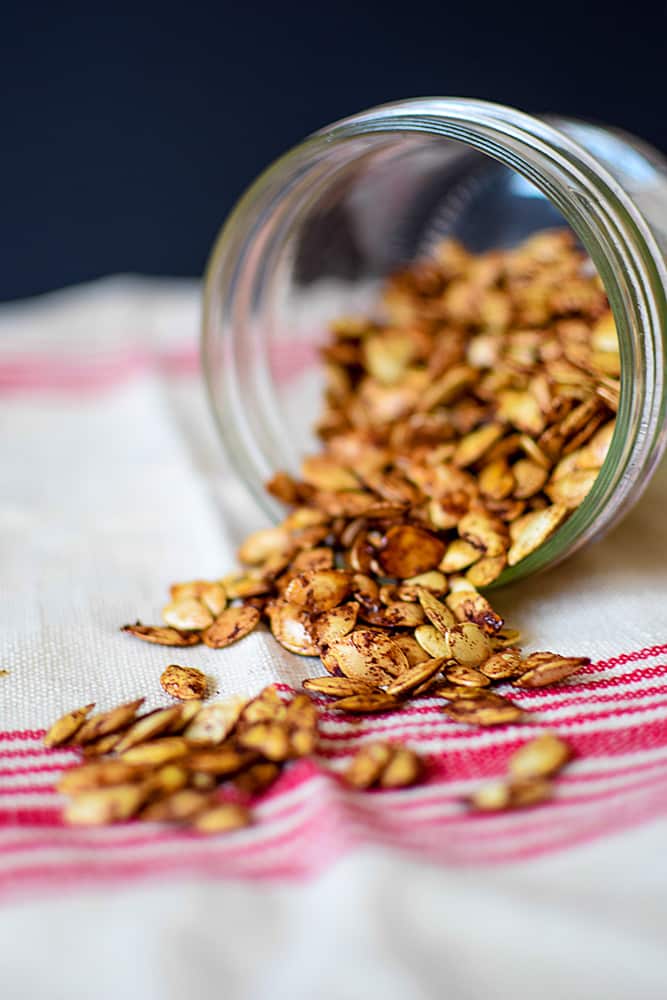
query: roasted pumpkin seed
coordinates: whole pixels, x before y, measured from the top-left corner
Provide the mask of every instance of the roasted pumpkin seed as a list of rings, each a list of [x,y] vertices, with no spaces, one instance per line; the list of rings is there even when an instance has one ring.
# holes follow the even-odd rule
[[[202,640],[207,646],[217,649],[226,647],[246,636],[257,626],[260,620],[260,613],[256,608],[247,605],[240,607],[234,607],[226,609],[218,617],[202,634]]]

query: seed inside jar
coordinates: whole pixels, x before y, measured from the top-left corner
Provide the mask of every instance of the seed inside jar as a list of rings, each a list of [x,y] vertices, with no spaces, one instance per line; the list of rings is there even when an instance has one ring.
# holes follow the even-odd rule
[[[284,650],[305,657],[319,656],[327,676],[306,685],[313,694],[334,699],[330,707],[346,713],[398,711],[406,698],[443,696],[450,701],[443,710],[452,723],[480,726],[514,725],[526,719],[520,690],[561,683],[589,662],[585,657],[548,652],[521,653],[519,635],[481,592],[545,543],[587,497],[610,446],[618,397],[618,342],[605,292],[570,232],[555,230],[536,234],[516,248],[475,255],[450,239],[438,245],[431,256],[389,277],[372,316],[335,319],[321,353],[325,372],[324,409],[316,428],[320,450],[303,458],[298,477],[279,471],[266,487],[290,511],[280,524],[251,533],[237,551],[241,569],[214,580],[194,579],[171,587],[162,626],[127,625],[126,631],[148,642],[174,646],[203,645],[223,651],[265,623]],[[282,754],[280,737],[262,728],[245,737]],[[495,684],[513,685],[517,702],[488,690]],[[172,666],[169,670],[183,678],[187,668]]]

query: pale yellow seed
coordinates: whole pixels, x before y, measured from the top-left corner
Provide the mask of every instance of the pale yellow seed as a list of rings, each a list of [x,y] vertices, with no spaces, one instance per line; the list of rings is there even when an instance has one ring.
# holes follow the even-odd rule
[[[546,732],[526,743],[510,757],[508,768],[510,775],[515,779],[525,779],[551,776],[563,768],[573,754],[568,744],[554,733]]]

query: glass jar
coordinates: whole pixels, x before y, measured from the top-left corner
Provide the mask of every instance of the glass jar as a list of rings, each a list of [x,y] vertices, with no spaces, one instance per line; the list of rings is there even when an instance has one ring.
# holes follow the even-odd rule
[[[473,251],[514,245],[534,231],[566,223],[575,231],[603,280],[617,326],[621,360],[621,393],[616,428],[607,458],[589,495],[562,527],[537,550],[498,579],[500,585],[555,564],[610,528],[638,500],[667,442],[665,363],[667,340],[667,277],[663,254],[667,253],[667,160],[635,138],[615,130],[565,118],[535,118],[506,107],[474,100],[434,98],[400,101],[357,114],[316,133],[274,163],[245,193],[220,233],[210,259],[205,282],[203,360],[210,399],[224,444],[235,468],[266,512],[276,520],[285,512],[264,490],[263,483],[278,469],[297,472],[301,455],[317,447],[311,430],[320,407],[322,386],[317,351],[333,318],[369,309],[386,274],[424,254],[445,235],[457,238]]]

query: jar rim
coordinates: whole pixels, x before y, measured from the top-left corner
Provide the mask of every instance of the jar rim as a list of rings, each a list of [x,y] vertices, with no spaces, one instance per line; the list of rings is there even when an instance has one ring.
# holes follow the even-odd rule
[[[320,130],[283,155],[254,182],[231,213],[214,246],[205,277],[202,354],[209,397],[219,424],[227,418],[230,400],[225,400],[226,416],[220,413],[214,382],[216,358],[212,346],[212,316],[223,295],[233,297],[240,271],[252,248],[258,219],[289,189],[289,182],[333,147],[362,136],[404,133],[432,135],[455,140],[509,167],[525,177],[555,205],[583,243],[604,284],[617,325],[621,355],[621,393],[616,428],[607,458],[589,495],[553,537],[515,567],[505,570],[497,584],[509,583],[559,561],[612,526],[639,497],[667,442],[667,401],[664,372],[667,349],[667,273],[661,253],[646,221],[623,188],[597,159],[561,129],[567,118],[540,119],[506,106],[476,99],[429,97],[392,102],[348,117]],[[247,454],[229,434],[224,422],[221,428],[236,468],[243,474]],[[262,487],[249,484],[261,506],[269,510]]]

